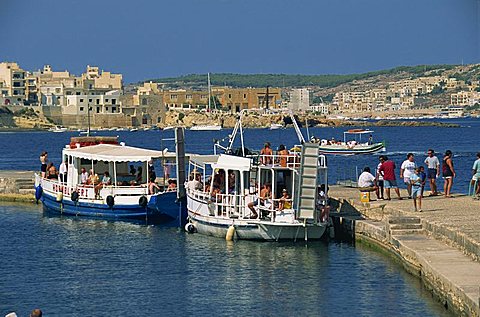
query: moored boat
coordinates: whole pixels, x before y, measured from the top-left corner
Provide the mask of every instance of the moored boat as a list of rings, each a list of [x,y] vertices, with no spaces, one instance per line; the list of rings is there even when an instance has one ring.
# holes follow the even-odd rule
[[[190,128],[191,131],[218,131],[222,129],[223,128],[219,125],[195,125]]]
[[[283,128],[283,125],[282,124],[272,123],[269,128],[271,130],[275,130]]]
[[[156,177],[154,170],[155,161],[161,160],[163,165],[167,161],[175,161],[175,154],[164,151],[159,151],[127,146],[119,144],[116,137],[76,137],[62,150],[62,158],[67,164],[67,170],[66,179],[45,178],[38,174],[35,175],[36,197],[41,200],[45,211],[68,215],[98,217],[111,219],[174,220],[180,216],[181,210],[176,202],[177,192],[158,185],[155,181]],[[82,176],[82,171],[92,171],[87,181],[85,181],[86,176]],[[111,178],[102,184],[102,178],[97,175],[104,175]],[[133,163],[138,167],[132,172]]]
[[[343,141],[332,139],[333,140],[319,139],[312,137],[312,141],[320,144],[319,149],[320,154],[352,155],[365,154],[371,154],[386,150],[385,149],[385,142],[373,142],[373,131],[361,129],[351,129],[344,132],[344,139]],[[362,140],[362,135],[366,134],[369,134],[368,141]]]

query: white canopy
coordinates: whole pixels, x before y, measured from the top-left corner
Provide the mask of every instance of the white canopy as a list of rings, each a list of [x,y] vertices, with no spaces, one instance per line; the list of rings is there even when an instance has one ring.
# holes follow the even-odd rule
[[[173,159],[176,157],[175,153],[168,153],[166,149],[163,151],[159,151],[139,148],[128,146],[124,146],[108,144],[97,144],[99,145],[88,146],[79,148],[69,149],[68,148],[63,150],[64,155],[85,159],[100,161],[115,162],[127,162],[148,161],[157,158]]]

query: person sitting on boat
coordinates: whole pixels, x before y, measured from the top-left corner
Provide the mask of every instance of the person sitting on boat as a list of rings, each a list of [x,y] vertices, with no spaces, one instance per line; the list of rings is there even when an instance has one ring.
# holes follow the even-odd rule
[[[352,148],[354,148],[357,144],[357,142],[353,140],[347,142],[347,147],[351,149]]]
[[[192,173],[189,177],[189,181],[186,184],[186,186],[187,190],[192,192],[196,190],[198,190],[202,188],[201,184],[198,180],[196,176],[197,174]]]
[[[87,181],[87,185],[91,185],[94,186],[99,183],[99,179],[98,174],[94,173],[94,170],[92,169],[90,169],[89,176]]]
[[[286,209],[290,209],[291,207],[291,200],[289,195],[287,189],[283,189],[282,191],[282,195],[279,200],[279,204],[278,209],[280,211]]]
[[[80,182],[82,185],[86,185],[88,180],[89,176],[85,168],[83,167],[82,169],[81,167]]]
[[[252,202],[251,202],[247,205],[250,210],[251,210],[252,214],[250,218],[254,219],[258,218],[258,214],[255,209],[254,206],[256,206],[260,205],[264,206],[267,200],[271,198],[271,194],[270,185],[266,183],[263,187],[260,192],[260,196]]]
[[[53,163],[49,163],[49,165],[47,167],[47,179],[58,179],[58,173]]]
[[[272,158],[273,152],[271,146],[269,142],[266,142],[264,146],[265,147],[261,149],[260,154],[261,155],[260,159],[260,163],[264,165],[271,165],[273,162],[273,156]]]
[[[136,172],[136,170],[134,166],[135,165],[130,165],[129,168],[130,168],[129,173],[133,176],[135,176]]]
[[[95,191],[95,194],[98,196],[101,189],[105,186],[111,185],[111,179],[108,171],[105,171],[102,180],[99,184],[94,187]]]
[[[155,175],[150,175],[149,180],[148,189],[149,187],[149,194],[153,195],[154,194],[157,192],[161,191],[161,189],[155,181],[157,179],[153,176]]]
[[[175,191],[177,187],[177,185],[176,180],[172,179],[170,179],[169,178],[168,183],[167,191]]]
[[[289,153],[288,151],[283,144],[280,144],[278,152],[278,162],[281,167],[287,167],[287,161]]]
[[[45,151],[43,151],[40,156],[41,168],[41,175],[44,179],[47,175],[47,171],[48,153]]]
[[[373,143],[373,138],[372,134],[370,134],[368,140],[368,145],[372,145]]]
[[[369,167],[365,167],[362,174],[359,176],[358,181],[359,190],[363,192],[367,192],[365,191],[371,192],[375,191],[376,193],[377,199],[379,199],[379,189],[377,185],[377,181],[375,177],[371,174],[370,169]]]

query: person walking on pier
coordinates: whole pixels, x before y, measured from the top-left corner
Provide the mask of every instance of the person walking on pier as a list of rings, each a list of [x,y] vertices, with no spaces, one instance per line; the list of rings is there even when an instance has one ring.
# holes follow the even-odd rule
[[[403,179],[405,184],[406,184],[408,193],[408,198],[410,199],[412,195],[412,185],[410,181],[410,176],[414,174],[417,167],[416,162],[415,164],[414,154],[412,153],[408,153],[407,156],[406,160],[402,163],[400,173],[400,178]]]
[[[400,193],[396,180],[395,173],[396,164],[392,161],[388,160],[388,156],[383,155],[379,157],[379,159],[382,164],[379,169],[379,172],[383,172],[384,177],[384,183],[385,191],[387,195],[387,200],[391,200],[390,189],[394,188],[399,200],[402,200],[402,196],[401,198]]]
[[[414,174],[410,175],[410,180],[412,188],[412,195],[414,207],[414,211],[422,212],[422,204],[421,206],[422,198],[422,180],[420,176],[420,167],[418,167],[417,169],[416,167]],[[417,201],[418,203],[418,209],[417,206]]]
[[[473,186],[474,191],[477,196],[477,199],[480,198],[480,153],[479,151],[476,155],[477,159],[474,163],[472,169],[472,173],[473,175],[471,181],[471,186]],[[476,189],[475,187],[476,185]]]
[[[453,154],[451,150],[447,150],[445,153],[442,164],[442,174],[445,180],[444,187],[444,196],[447,198],[451,198],[451,189],[453,184],[453,180],[456,176],[456,175],[453,164],[452,158]]]
[[[438,194],[436,180],[440,173],[440,164],[439,160],[437,156],[435,156],[435,153],[433,149],[429,149],[427,153],[428,157],[425,159],[424,163],[427,164],[427,177],[429,181],[431,192],[429,196],[437,196]]]

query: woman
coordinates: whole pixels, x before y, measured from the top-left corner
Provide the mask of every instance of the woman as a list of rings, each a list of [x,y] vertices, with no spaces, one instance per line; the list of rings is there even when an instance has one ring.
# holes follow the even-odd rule
[[[442,164],[442,173],[444,180],[445,178],[444,189],[444,194],[446,198],[451,198],[451,190],[453,183],[453,179],[456,175],[455,171],[454,170],[452,158],[453,155],[451,150],[447,150],[445,153]]]

